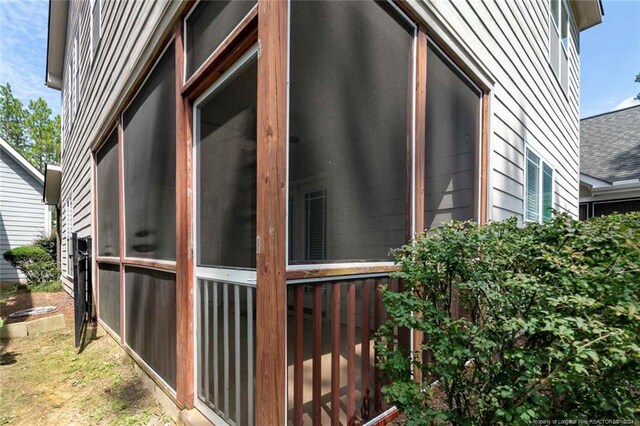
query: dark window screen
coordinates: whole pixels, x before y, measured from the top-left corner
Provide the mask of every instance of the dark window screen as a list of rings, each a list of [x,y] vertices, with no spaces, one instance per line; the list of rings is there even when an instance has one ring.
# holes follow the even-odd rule
[[[97,173],[97,204],[98,226],[98,256],[119,256],[119,193],[118,136],[115,129],[96,155]]]
[[[305,225],[306,247],[305,260],[312,261],[326,259],[326,191],[315,191],[310,193],[305,194]]]
[[[579,207],[579,220],[584,220],[588,219],[589,204],[580,204]]]
[[[126,256],[170,260],[175,260],[175,85],[174,52],[171,46],[160,60],[132,103],[124,113],[124,159],[126,238]]]
[[[640,211],[640,199],[633,199],[631,200],[626,200],[614,202],[598,203],[593,203],[593,216],[595,217],[604,216],[615,213],[626,213],[631,212]]]
[[[176,286],[175,275],[171,273],[134,267],[126,267],[125,286],[125,338],[127,345],[147,363],[166,383],[175,389],[176,375]]]
[[[425,172],[425,228],[436,227],[449,220],[469,220],[475,218],[476,183],[476,151],[479,145],[481,92],[454,68],[452,64],[429,43],[427,56],[426,117]]]
[[[187,78],[191,76],[206,60],[242,20],[254,6],[257,2],[253,0],[238,0],[234,1],[201,1],[188,18],[186,22],[187,39],[186,56],[186,70]]]
[[[413,27],[405,23],[390,4],[353,1],[331,1],[327,2],[291,2],[290,120],[289,161],[289,192],[294,197],[291,214],[296,222],[290,229],[293,248],[290,263],[350,261],[389,261],[389,248],[401,246],[405,241],[407,133],[411,98],[409,94],[412,84],[409,78],[412,67]],[[306,259],[306,241],[313,236],[307,234],[316,228],[304,226],[304,194],[315,190],[325,190],[326,216],[325,249],[313,252],[313,259]]]
[[[120,333],[120,277],[118,265],[100,263],[99,266],[99,311],[101,320],[114,332],[119,335]]]
[[[200,138],[198,155],[199,243],[199,265],[255,268],[256,262],[255,248],[256,228],[256,125],[257,66],[254,59],[233,76],[200,107]]]

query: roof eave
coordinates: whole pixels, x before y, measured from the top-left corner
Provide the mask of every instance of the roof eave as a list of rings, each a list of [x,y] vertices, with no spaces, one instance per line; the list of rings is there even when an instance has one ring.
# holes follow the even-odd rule
[[[51,88],[57,89],[61,89],[62,85],[66,39],[68,4],[68,0],[49,0],[49,7],[48,34],[46,65],[45,85]]]
[[[572,7],[576,20],[579,31],[583,31],[599,24],[602,23],[602,19],[604,15],[604,12],[602,7],[601,0],[571,0]]]

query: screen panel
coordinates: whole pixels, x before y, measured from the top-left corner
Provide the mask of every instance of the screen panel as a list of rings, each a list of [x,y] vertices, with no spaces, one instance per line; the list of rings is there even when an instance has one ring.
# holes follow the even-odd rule
[[[407,145],[412,83],[410,77],[413,67],[413,27],[405,22],[388,3],[334,1],[330,2],[291,2],[289,183],[290,205],[290,264],[356,261],[390,261],[389,249],[405,243]],[[313,193],[324,193],[323,202],[308,203]]]
[[[125,218],[126,255],[132,257],[175,260],[176,223],[175,218],[175,119],[175,87],[174,50],[170,47],[164,54],[131,104],[123,114],[124,140]]]
[[[176,283],[175,274],[150,269],[127,266],[125,278],[125,340],[128,346],[150,366],[170,387],[175,389],[176,375]]]
[[[426,117],[425,168],[425,228],[436,227],[449,220],[470,220],[476,218],[476,202],[478,193],[476,186],[477,164],[477,154],[480,141],[481,123],[481,100],[482,92],[475,86],[435,47],[429,42],[427,54]]]
[[[101,263],[98,265],[99,281],[99,312],[101,320],[116,334],[120,336],[120,305],[120,276],[119,265]]]
[[[257,171],[256,143],[257,73],[257,62],[255,57],[226,81],[224,85],[200,106],[200,140],[198,144],[198,205],[199,209],[198,256],[198,265],[256,268],[256,211]]]
[[[117,131],[114,130],[103,145],[96,154],[97,196],[98,238],[98,256],[119,256],[120,243],[119,238],[119,183],[118,138]]]
[[[187,39],[186,54],[186,75],[188,79],[206,60],[251,10],[258,2],[254,0],[242,0],[238,1],[201,1],[186,20],[186,35]]]

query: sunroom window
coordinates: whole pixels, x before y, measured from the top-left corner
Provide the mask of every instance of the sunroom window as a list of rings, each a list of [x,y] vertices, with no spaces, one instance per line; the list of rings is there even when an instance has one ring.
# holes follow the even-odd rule
[[[330,2],[291,2],[289,163],[290,264],[366,261],[390,261],[389,248],[402,246],[406,239],[405,219],[407,212],[407,152],[411,112],[414,26],[404,21],[394,6],[389,3],[334,1]]]

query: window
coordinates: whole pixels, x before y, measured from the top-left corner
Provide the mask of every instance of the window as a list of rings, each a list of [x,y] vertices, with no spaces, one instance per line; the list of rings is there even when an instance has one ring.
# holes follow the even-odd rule
[[[175,92],[174,48],[170,47],[160,59],[131,104],[123,113],[123,134],[125,197],[125,229],[126,255],[130,257],[175,260],[176,235],[175,206]]]
[[[257,123],[257,60],[253,58],[231,76],[198,106],[200,133],[197,156],[198,183],[197,187],[199,228],[198,239],[198,265],[232,267],[253,269],[256,265],[256,239],[257,145],[256,141]]]
[[[98,274],[99,284],[98,288],[99,294],[98,298],[100,319],[115,333],[120,335],[120,276],[119,265],[100,263],[98,267]]]
[[[289,228],[291,250],[288,264],[375,261],[390,261],[389,249],[401,246],[406,241],[407,191],[407,153],[413,82],[410,77],[414,62],[413,56],[414,26],[406,22],[390,3],[340,1],[336,2],[290,2],[291,43],[290,47],[289,192],[292,199],[288,213],[294,223]]]
[[[528,148],[526,151],[526,171],[525,184],[526,188],[525,201],[525,221],[531,221],[538,222],[550,220],[552,216],[553,202],[553,187],[554,183],[553,168],[532,151]]]
[[[258,3],[254,0],[238,1],[230,1],[201,1],[189,15],[186,19],[186,77],[189,78],[206,60],[242,20],[252,9]]]
[[[120,245],[119,236],[119,194],[118,137],[117,132],[115,129],[104,144],[96,154],[97,197],[98,239],[98,256],[106,256],[119,257],[119,249]]]
[[[481,104],[482,92],[448,59],[436,47],[429,43],[427,53],[426,115],[425,176],[424,186],[425,196],[424,204],[425,208],[424,217],[426,229],[451,220],[471,220],[476,218],[478,192],[477,187],[478,153],[481,131]]]
[[[154,270],[135,267],[125,267],[125,342],[138,356],[172,388],[175,388],[176,378],[176,355],[177,351],[176,316],[176,283],[175,274]]]
[[[551,0],[549,4],[550,8],[550,48],[549,59],[556,76],[558,79],[562,88],[566,93],[568,89],[568,82],[569,64],[568,60],[570,29],[570,19],[569,6],[567,0]]]
[[[90,29],[90,46],[91,60],[93,61],[96,52],[101,38],[101,0],[91,0],[90,8],[91,6]]]

